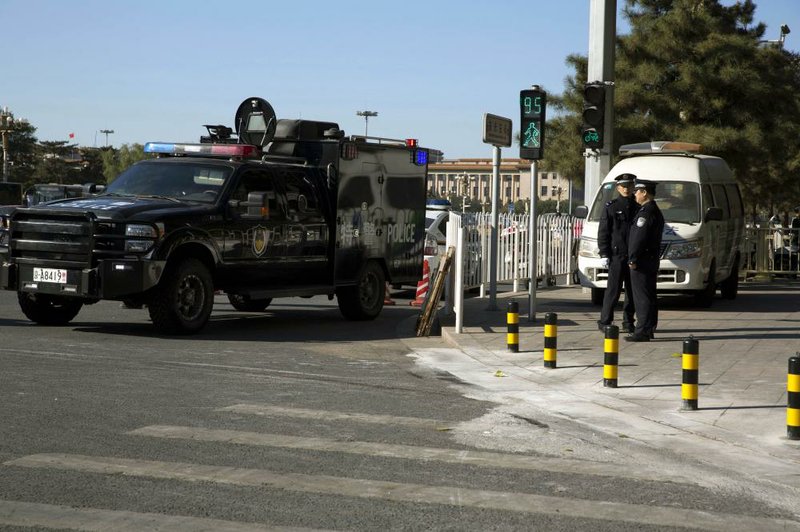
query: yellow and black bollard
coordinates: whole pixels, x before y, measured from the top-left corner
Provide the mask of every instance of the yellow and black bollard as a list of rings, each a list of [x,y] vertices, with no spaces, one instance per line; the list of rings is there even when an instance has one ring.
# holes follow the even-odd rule
[[[545,313],[544,324],[544,367],[549,368],[557,368],[557,314],[552,312]]]
[[[793,440],[800,440],[800,352],[789,358],[787,390],[787,438]]]
[[[508,303],[507,308],[507,347],[509,352],[515,353],[519,352],[519,304],[513,301]]]
[[[619,338],[619,327],[614,325],[605,326],[604,353],[603,383],[605,387],[617,388],[618,384],[618,360]]]
[[[682,410],[698,410],[698,404],[699,363],[699,342],[692,336],[683,341],[682,368],[682,383],[681,392],[683,403]]]

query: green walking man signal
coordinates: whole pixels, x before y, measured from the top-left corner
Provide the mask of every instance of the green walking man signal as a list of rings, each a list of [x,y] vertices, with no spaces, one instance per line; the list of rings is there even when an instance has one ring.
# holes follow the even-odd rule
[[[520,91],[521,128],[520,143],[520,158],[531,160],[540,160],[543,156],[546,110],[546,92],[538,89],[527,89]]]

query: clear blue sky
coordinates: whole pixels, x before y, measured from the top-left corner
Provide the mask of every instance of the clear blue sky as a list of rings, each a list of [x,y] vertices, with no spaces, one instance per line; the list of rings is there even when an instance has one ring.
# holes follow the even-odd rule
[[[369,135],[397,138],[416,137],[425,146],[443,150],[446,157],[491,157],[491,147],[481,143],[481,122],[484,111],[512,118],[518,129],[518,91],[535,83],[552,93],[562,93],[569,70],[564,59],[571,53],[587,54],[589,0],[519,0],[471,1],[441,0],[389,2],[372,0],[306,1],[239,0],[234,2],[74,0],[1,0],[0,7],[4,51],[0,76],[0,103],[37,127],[38,140],[67,140],[71,131],[81,146],[104,145],[105,136],[99,130],[114,129],[108,140],[114,145],[152,141],[196,141],[203,132],[202,123],[232,124],[237,105],[247,97],[260,96],[271,102],[279,118],[306,118],[338,122],[347,134],[364,134],[364,121],[355,111],[368,110],[380,112],[369,124]],[[792,28],[785,47],[800,52],[800,0],[757,0],[756,20],[768,24],[766,39],[777,39],[781,23]],[[504,150],[506,156],[517,157],[516,147]],[[620,19],[618,33],[627,33],[627,25]]]

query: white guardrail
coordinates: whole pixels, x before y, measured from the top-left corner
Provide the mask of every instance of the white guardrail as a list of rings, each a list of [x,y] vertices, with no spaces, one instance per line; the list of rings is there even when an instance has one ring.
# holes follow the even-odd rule
[[[537,267],[537,279],[542,285],[570,284],[576,265],[575,251],[583,220],[567,215],[549,213],[538,216]],[[463,256],[463,289],[482,288],[482,293],[488,285],[488,267],[490,255],[491,214],[457,213],[451,212],[448,223],[446,247],[457,247],[457,238],[461,228],[465,229]],[[529,263],[529,215],[499,215],[498,227],[497,283],[513,283],[513,291],[520,290],[520,282],[527,283],[530,278]]]
[[[488,267],[490,256],[491,214],[456,213],[451,211],[448,222],[446,248],[455,247],[454,263],[448,280],[445,312],[454,311],[456,316],[455,331],[460,334],[463,324],[463,295],[465,290],[479,288],[481,297],[485,297],[488,284]],[[583,220],[571,216],[550,213],[539,216],[537,222],[537,285],[572,284],[572,275],[577,266],[577,241],[581,232]],[[521,280],[525,289],[530,279],[528,215],[499,215],[498,231],[497,283],[512,283],[512,291],[520,291]]]

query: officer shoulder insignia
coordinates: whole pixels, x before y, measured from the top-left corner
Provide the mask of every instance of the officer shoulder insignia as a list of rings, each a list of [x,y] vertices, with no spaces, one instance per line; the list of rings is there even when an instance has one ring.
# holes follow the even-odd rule
[[[643,227],[646,223],[646,218],[642,217],[639,217],[636,222],[636,226],[639,227]]]

